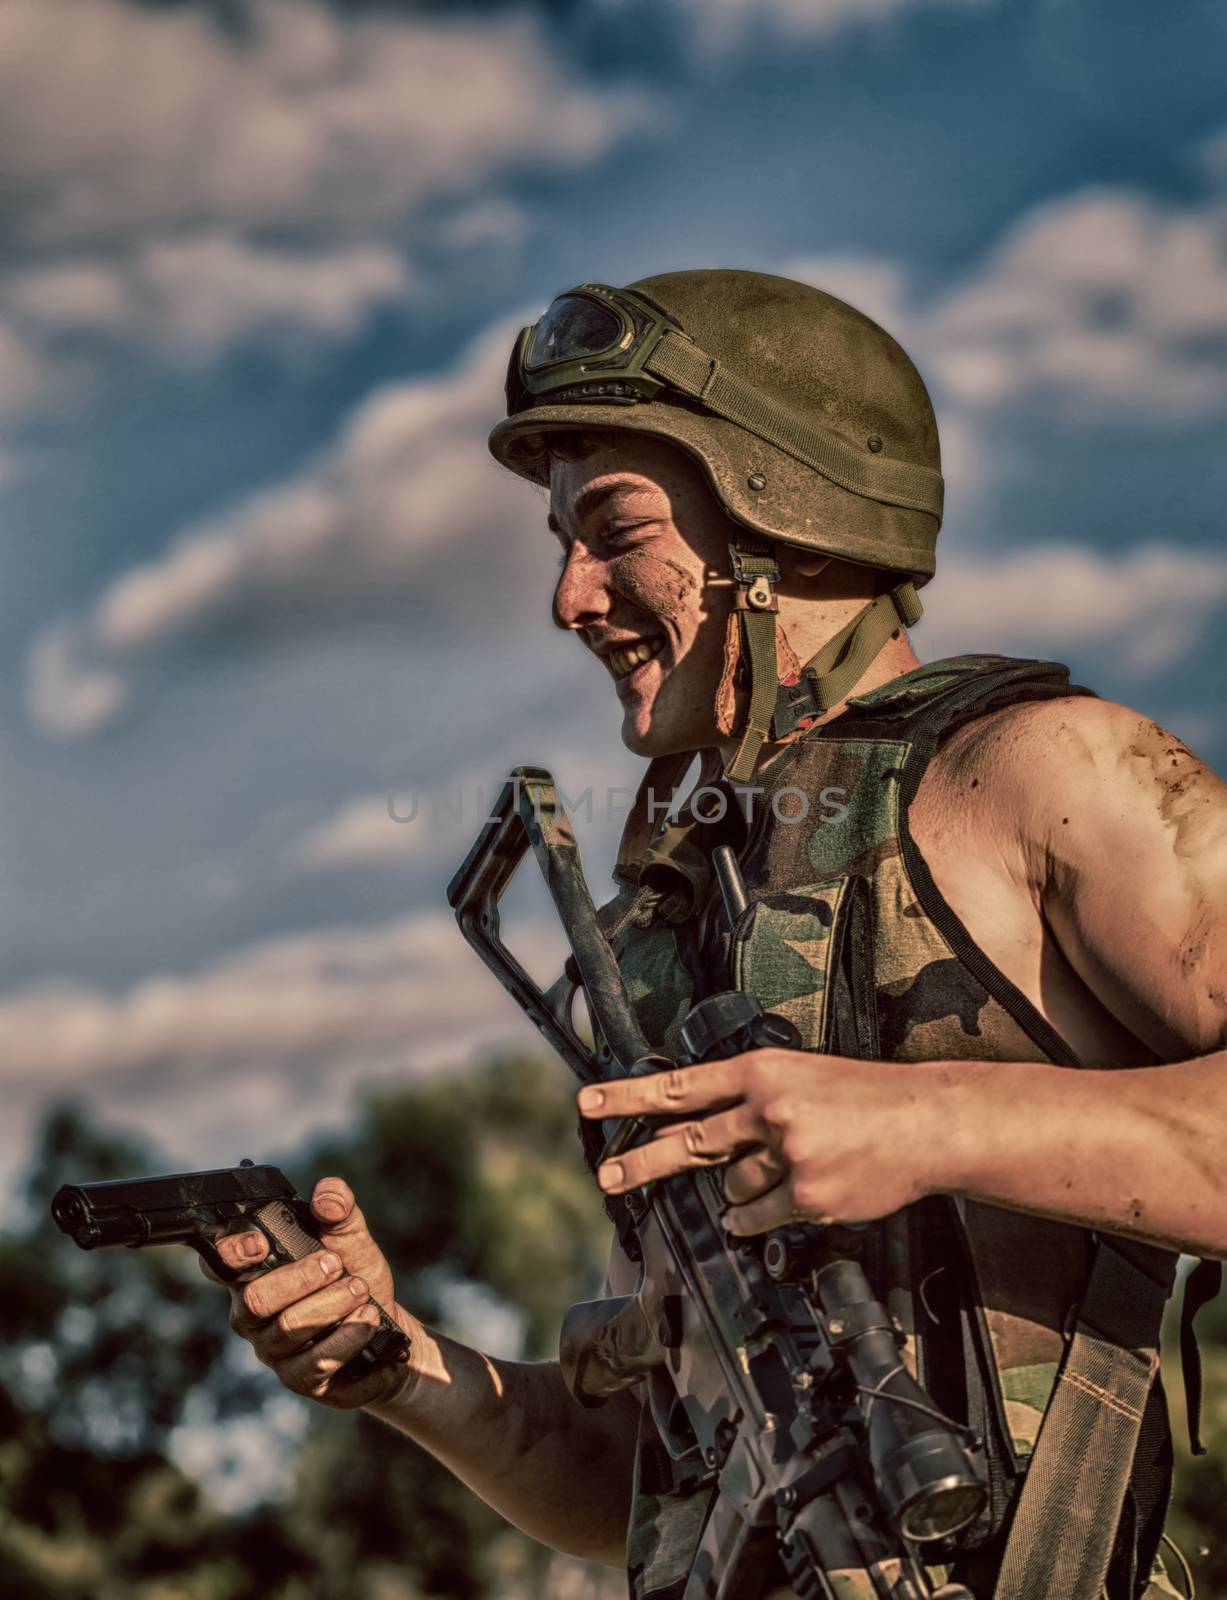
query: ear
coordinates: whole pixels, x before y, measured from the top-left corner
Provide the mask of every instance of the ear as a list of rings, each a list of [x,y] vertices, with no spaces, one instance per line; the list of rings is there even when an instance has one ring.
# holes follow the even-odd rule
[[[795,577],[810,579],[817,577],[828,567],[834,558],[829,555],[818,552],[809,551],[793,546],[788,549],[787,563]]]

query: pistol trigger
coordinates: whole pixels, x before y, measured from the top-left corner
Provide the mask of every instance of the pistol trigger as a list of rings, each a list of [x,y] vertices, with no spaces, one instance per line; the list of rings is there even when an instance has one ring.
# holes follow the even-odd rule
[[[295,1259],[257,1215],[249,1215],[245,1220],[245,1231],[255,1230],[260,1232],[265,1240],[267,1249],[265,1257],[255,1265],[255,1270],[266,1273]]]
[[[212,1272],[224,1282],[233,1283],[239,1280],[243,1275],[240,1270],[230,1267],[217,1252],[212,1241],[199,1235],[187,1241],[203,1260]]]

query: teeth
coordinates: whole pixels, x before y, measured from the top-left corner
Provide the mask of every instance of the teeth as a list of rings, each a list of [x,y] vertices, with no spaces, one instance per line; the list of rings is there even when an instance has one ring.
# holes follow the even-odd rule
[[[613,675],[617,678],[623,677],[638,665],[656,656],[662,647],[663,641],[659,639],[648,641],[641,641],[633,645],[612,652],[608,659]]]

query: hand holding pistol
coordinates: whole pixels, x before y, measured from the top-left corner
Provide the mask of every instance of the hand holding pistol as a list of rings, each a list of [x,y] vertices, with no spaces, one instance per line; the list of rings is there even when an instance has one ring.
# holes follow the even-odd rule
[[[390,1271],[367,1232],[348,1188],[338,1179],[317,1184],[310,1206],[277,1168],[245,1161],[235,1168],[61,1187],[52,1201],[52,1219],[83,1249],[181,1243],[197,1251],[208,1275],[232,1285],[232,1323],[288,1388],[346,1407],[366,1403],[386,1392],[388,1369],[405,1364],[410,1348],[410,1337],[383,1305],[392,1306]]]

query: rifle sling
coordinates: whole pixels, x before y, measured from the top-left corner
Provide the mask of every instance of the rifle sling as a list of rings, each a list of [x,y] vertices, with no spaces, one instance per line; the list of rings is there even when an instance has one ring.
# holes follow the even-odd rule
[[[1158,1369],[1158,1334],[1174,1275],[1175,1256],[1126,1239],[1098,1237],[1087,1286],[1023,1484],[994,1593],[994,1600],[1097,1600],[1103,1590],[1125,1501],[1148,1398]]]

